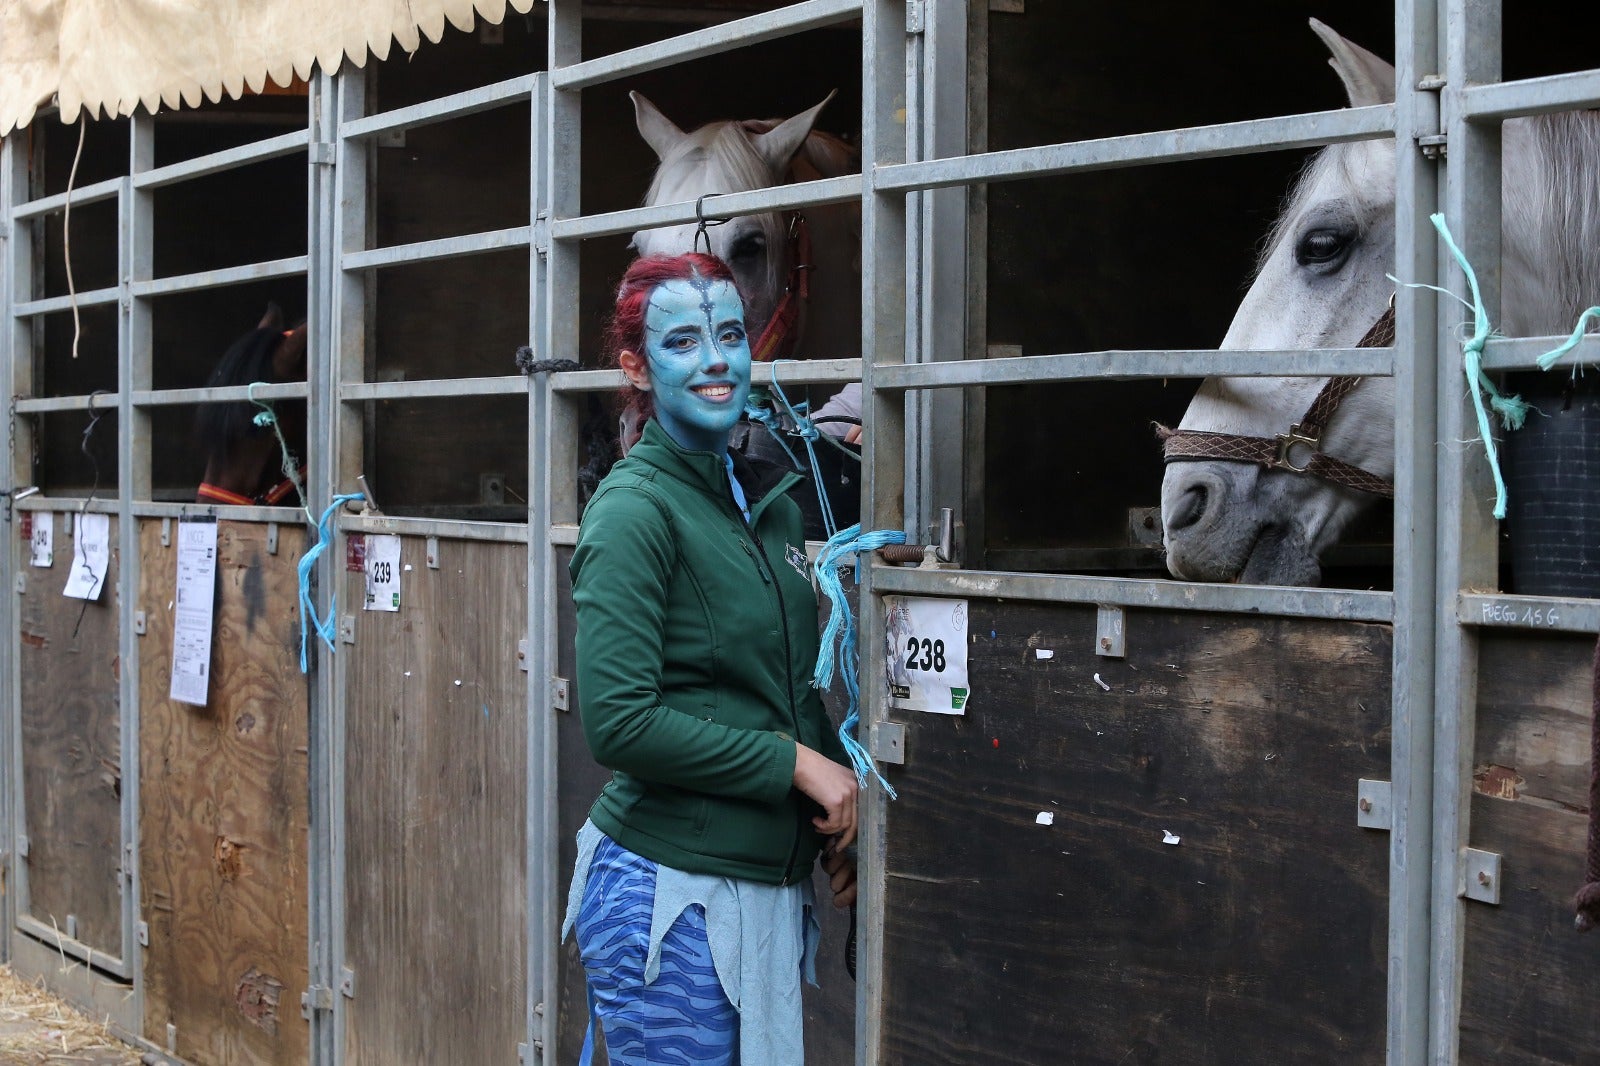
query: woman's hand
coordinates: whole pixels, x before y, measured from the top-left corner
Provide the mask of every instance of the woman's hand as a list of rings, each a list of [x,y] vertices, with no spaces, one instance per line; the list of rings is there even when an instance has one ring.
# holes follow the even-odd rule
[[[824,809],[825,815],[813,818],[813,824],[821,835],[839,838],[833,844],[836,851],[853,844],[857,833],[857,804],[858,784],[854,773],[803,744],[797,743],[793,782],[795,787],[815,801]]]
[[[822,868],[829,876],[834,906],[841,910],[853,906],[857,897],[857,866],[854,856],[842,846],[830,845],[822,860]]]

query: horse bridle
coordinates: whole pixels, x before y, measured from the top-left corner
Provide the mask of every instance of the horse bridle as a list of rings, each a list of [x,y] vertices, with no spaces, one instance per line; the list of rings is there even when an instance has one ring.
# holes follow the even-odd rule
[[[1328,380],[1300,420],[1272,438],[1156,426],[1166,463],[1208,460],[1252,463],[1265,468],[1316,477],[1339,486],[1387,498],[1395,496],[1393,482],[1321,451],[1322,439],[1330,419],[1362,379],[1354,376],[1338,376]],[[1357,348],[1388,347],[1395,339],[1395,310],[1392,296],[1387,310],[1358,342]],[[1310,455],[1298,466],[1293,458],[1297,448],[1310,449]]]

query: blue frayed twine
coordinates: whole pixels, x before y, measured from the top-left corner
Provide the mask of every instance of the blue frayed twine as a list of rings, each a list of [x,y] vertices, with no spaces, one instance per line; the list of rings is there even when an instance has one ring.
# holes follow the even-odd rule
[[[784,424],[784,414],[793,426],[793,434],[802,440],[806,449],[813,487],[816,492],[824,530],[830,539],[838,532],[836,522],[824,484],[815,446],[819,439],[835,447],[859,463],[860,457],[815,427],[807,415],[807,403],[791,404],[777,378],[777,364],[795,361],[779,359],[771,362],[771,390],[783,410],[782,414],[760,403],[748,402],[744,414],[753,421],[763,424],[782,448],[796,469],[802,469],[802,463],[784,439],[788,433]]]
[[[337,594],[331,597],[329,615],[325,620],[319,618],[312,600],[310,585],[312,572],[316,562],[332,543],[331,519],[337,509],[347,503],[365,498],[362,492],[335,496],[318,523],[313,523],[318,535],[318,541],[301,558],[297,566],[299,599],[301,622],[300,668],[303,674],[308,672],[308,658],[307,653],[308,633],[315,632],[332,653],[337,650],[334,641]]]
[[[829,618],[823,632],[812,685],[824,690],[832,683],[836,664],[848,696],[848,713],[838,733],[861,786],[866,787],[871,776],[877,779],[892,800],[898,795],[877,769],[871,757],[855,736],[859,723],[859,655],[855,620],[847,602],[838,571],[847,557],[855,557],[888,544],[903,544],[906,540],[905,532],[897,530],[882,530],[863,533],[858,523],[837,532],[821,548],[814,569],[817,585],[832,603]]]
[[[1591,319],[1600,324],[1600,306],[1587,308],[1580,316],[1575,328],[1567,340],[1553,350],[1538,357],[1537,364],[1541,370],[1550,370],[1560,358],[1572,350],[1582,341]],[[1575,365],[1574,375],[1579,369]]]

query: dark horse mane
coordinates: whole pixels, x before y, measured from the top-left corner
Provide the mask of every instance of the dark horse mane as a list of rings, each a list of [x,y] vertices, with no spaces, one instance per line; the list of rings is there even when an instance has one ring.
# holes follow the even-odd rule
[[[282,328],[267,326],[254,328],[230,346],[206,382],[206,387],[224,387],[271,381],[273,356],[282,337]],[[195,433],[199,447],[207,454],[214,454],[226,461],[237,443],[250,435],[270,431],[255,425],[254,418],[260,410],[246,399],[234,402],[202,404],[196,419]]]

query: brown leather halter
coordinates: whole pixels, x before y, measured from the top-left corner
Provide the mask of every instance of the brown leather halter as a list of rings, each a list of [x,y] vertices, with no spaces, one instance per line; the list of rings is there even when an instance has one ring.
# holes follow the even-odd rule
[[[1362,382],[1360,377],[1344,376],[1330,378],[1299,421],[1273,438],[1157,427],[1157,436],[1162,440],[1165,463],[1210,460],[1254,463],[1265,468],[1318,477],[1333,484],[1392,499],[1395,491],[1392,482],[1361,468],[1323,453],[1320,448],[1327,425],[1343,400]],[[1357,348],[1384,347],[1392,344],[1395,337],[1395,315],[1392,298],[1388,309],[1358,343]],[[1296,449],[1309,449],[1310,453],[1300,464],[1295,462]]]

